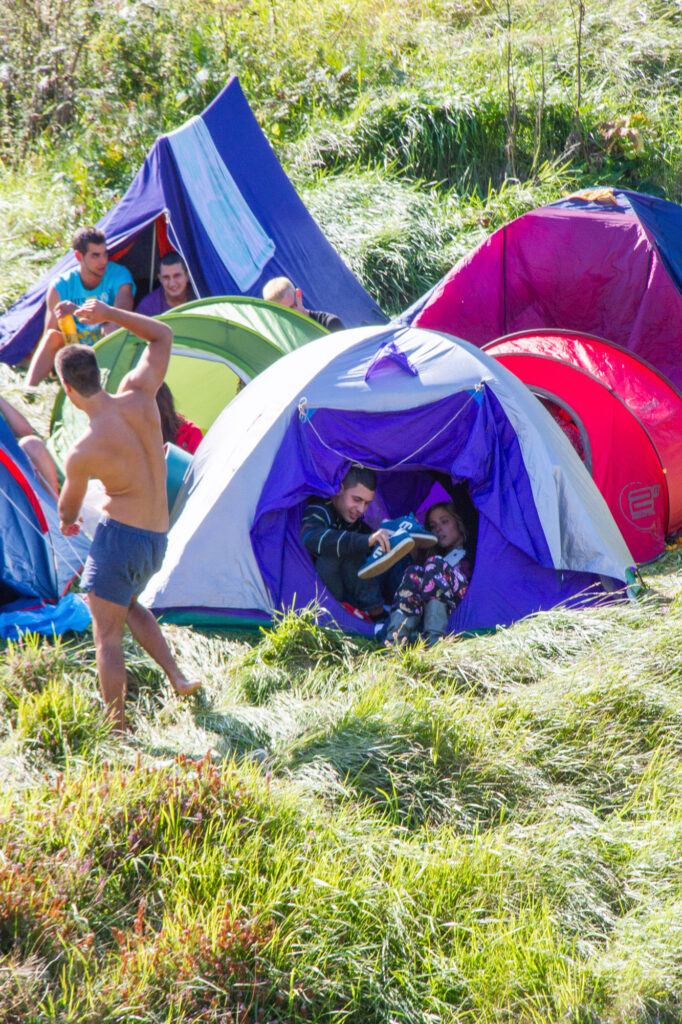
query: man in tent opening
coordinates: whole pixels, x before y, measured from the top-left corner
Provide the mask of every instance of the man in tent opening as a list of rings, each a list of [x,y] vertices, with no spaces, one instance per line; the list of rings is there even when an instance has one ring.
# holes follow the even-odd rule
[[[149,343],[136,367],[125,377],[114,396],[102,389],[95,353],[84,345],[69,345],[58,352],[55,365],[65,392],[74,405],[88,415],[90,425],[67,453],[64,483],[58,505],[62,532],[67,536],[79,532],[78,517],[90,477],[100,479],[106,494],[104,514],[97,527],[81,579],[82,588],[89,591],[98,672],[102,692],[116,729],[124,733],[126,677],[122,643],[126,623],[136,640],[161,667],[179,695],[190,695],[202,684],[188,681],[175,661],[153,614],[137,602],[137,597],[162,561],[166,550],[169,519],[166,492],[166,472],[159,414],[154,397],[168,369],[173,333],[164,323],[91,299],[75,313],[87,326],[112,322]]]
[[[310,499],[303,515],[300,534],[303,545],[313,557],[317,574],[336,600],[362,612],[371,619],[378,620],[384,616],[384,602],[379,584],[375,579],[363,580],[356,575],[366,561],[371,549],[375,547],[380,554],[389,553],[391,548],[389,535],[386,530],[372,531],[363,517],[375,495],[377,478],[371,469],[353,466],[344,478],[340,490],[331,498],[316,497]]]
[[[159,263],[159,272],[158,276],[159,286],[142,299],[137,308],[137,312],[149,316],[157,316],[188,302],[193,301],[196,297],[191,285],[187,268],[182,258],[175,252],[169,252],[162,257]]]
[[[436,537],[423,529],[412,515],[398,520],[384,521],[378,530],[373,530],[363,518],[375,495],[377,485],[374,470],[355,464],[344,477],[340,490],[332,498],[314,497],[309,500],[302,518],[300,534],[303,545],[314,559],[316,572],[328,590],[337,601],[375,621],[381,620],[385,615],[383,590],[375,578],[401,563],[415,546],[430,546],[436,543]]]
[[[267,281],[262,290],[264,300],[282,305],[288,308],[294,309],[306,315],[331,332],[345,329],[344,325],[338,316],[328,312],[308,309],[303,305],[301,289],[295,287],[287,277],[277,277]]]
[[[56,278],[48,289],[46,300],[47,304],[44,332],[31,361],[26,379],[27,388],[35,387],[53,370],[56,353],[69,341],[75,340],[83,344],[93,345],[100,337],[116,328],[116,323],[91,325],[84,323],[76,316],[73,325],[63,318],[72,318],[88,299],[98,299],[118,309],[132,310],[135,287],[131,274],[124,265],[109,261],[105,235],[95,227],[85,227],[76,231],[72,243],[78,266]]]

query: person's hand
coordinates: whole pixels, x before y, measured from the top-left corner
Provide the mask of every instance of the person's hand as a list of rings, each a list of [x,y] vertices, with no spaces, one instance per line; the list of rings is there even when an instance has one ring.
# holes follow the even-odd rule
[[[60,522],[60,529],[63,535],[68,536],[74,536],[80,533],[80,522],[83,520],[79,520],[78,522],[71,524],[67,524],[63,522]]]
[[[368,539],[369,546],[373,548],[376,544],[380,544],[383,552],[390,552],[390,536],[387,530],[383,529],[379,529],[370,535]]]
[[[65,316],[74,314],[77,308],[76,304],[69,300],[62,300],[55,305],[54,310],[57,319],[61,319]]]
[[[95,298],[90,298],[80,307],[75,310],[75,314],[83,323],[92,325],[107,322],[110,318],[110,307],[106,304]]]

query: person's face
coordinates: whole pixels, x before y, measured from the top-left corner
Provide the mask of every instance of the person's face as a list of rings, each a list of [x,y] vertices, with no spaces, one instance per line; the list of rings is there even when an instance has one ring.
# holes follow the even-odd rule
[[[85,254],[76,251],[76,257],[79,261],[81,266],[81,270],[91,277],[101,279],[105,273],[108,261],[108,256],[106,244],[89,243]]]
[[[463,546],[464,537],[459,523],[447,509],[437,508],[429,515],[428,528],[436,535],[439,547],[448,550]]]
[[[277,303],[288,308],[302,311],[302,294],[300,289],[293,289],[295,290],[284,293],[277,301]]]
[[[159,282],[163,288],[167,299],[171,299],[176,300],[185,297],[189,281],[189,277],[182,264],[177,263],[161,267],[158,277]]]
[[[355,522],[363,516],[374,497],[374,492],[360,483],[347,488],[342,487],[340,491],[332,498],[332,503],[343,520],[349,523]]]

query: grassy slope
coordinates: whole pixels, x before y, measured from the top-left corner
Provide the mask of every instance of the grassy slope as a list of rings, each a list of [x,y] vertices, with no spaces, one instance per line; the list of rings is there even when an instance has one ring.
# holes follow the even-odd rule
[[[649,576],[652,587],[645,601],[579,613],[552,612],[491,636],[395,654],[364,650],[306,619],[288,619],[255,646],[168,629],[179,657],[205,679],[206,693],[194,703],[178,703],[153,667],[130,646],[131,713],[136,730],[125,745],[106,738],[99,705],[91,646],[10,646],[0,669],[3,715],[0,902],[0,941],[15,972],[0,974],[0,1019],[91,1021],[228,1020],[232,1001],[245,1003],[244,1020],[587,1020],[598,1021],[679,1019],[680,725],[682,721],[679,646],[682,612],[680,554],[672,551]]]
[[[255,645],[168,629],[178,655],[206,680],[202,699],[180,704],[140,650],[129,644],[131,737],[125,744],[108,737],[97,692],[92,643],[9,645],[0,658],[0,744],[0,1022],[331,1021],[680,1021],[680,771],[682,564],[676,549],[645,573],[652,588],[642,604],[542,615],[491,637],[442,643],[436,650],[387,655],[290,618]],[[60,138],[43,134],[0,179],[0,303],[6,305],[50,262],[75,224],[106,206],[156,133],[201,105],[229,69],[237,70],[284,162],[326,231],[389,310],[400,309],[497,224],[578,184],[602,181],[655,189],[679,200],[679,4],[587,2],[581,108],[584,146],[575,133],[576,5],[511,4],[512,32],[505,35],[507,6],[443,2],[270,3],[185,4],[152,55],[153,7],[138,4],[133,18],[114,13],[84,53],[98,69],[79,95],[82,116]],[[519,115],[513,151],[507,146],[509,105],[506,43]],[[0,375],[3,391],[19,401],[20,377],[5,367]],[[23,409],[46,429],[48,402]],[[75,0],[69,30],[76,33],[83,10]]]

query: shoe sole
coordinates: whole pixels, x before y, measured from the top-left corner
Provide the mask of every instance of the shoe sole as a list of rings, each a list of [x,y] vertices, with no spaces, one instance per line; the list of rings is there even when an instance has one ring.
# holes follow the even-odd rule
[[[412,538],[415,542],[415,546],[421,548],[429,548],[437,545],[438,541],[435,535],[423,534],[425,535],[413,535]]]
[[[389,569],[398,561],[412,550],[415,545],[414,539],[406,537],[381,558],[367,566],[360,569],[357,574],[360,579],[368,579],[381,574]]]

